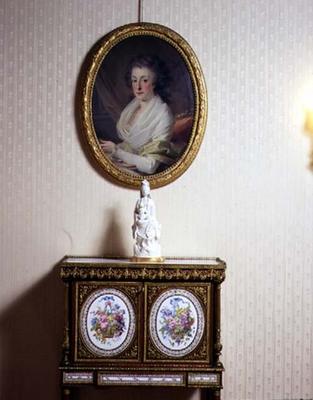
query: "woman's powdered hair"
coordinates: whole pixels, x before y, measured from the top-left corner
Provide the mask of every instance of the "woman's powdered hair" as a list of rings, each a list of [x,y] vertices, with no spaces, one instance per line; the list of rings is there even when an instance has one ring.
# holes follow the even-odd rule
[[[126,80],[127,86],[132,87],[132,81],[131,76],[133,68],[137,67],[140,68],[147,68],[154,72],[155,76],[154,88],[154,92],[159,95],[164,102],[169,103],[170,99],[170,92],[169,87],[171,80],[170,73],[166,65],[159,57],[155,55],[151,56],[147,55],[140,55],[133,57],[127,67],[125,78]]]

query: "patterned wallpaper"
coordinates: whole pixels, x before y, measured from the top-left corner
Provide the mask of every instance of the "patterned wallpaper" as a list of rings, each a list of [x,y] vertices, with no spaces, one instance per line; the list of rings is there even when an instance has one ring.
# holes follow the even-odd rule
[[[313,274],[312,269],[313,247],[313,175],[307,168],[310,143],[303,131],[302,94],[313,81],[313,1],[305,0],[143,0],[143,20],[165,25],[181,34],[197,53],[207,82],[209,105],[209,120],[204,141],[196,160],[184,175],[172,184],[152,192],[163,228],[162,242],[164,255],[219,256],[228,262],[227,278],[223,286],[223,314],[222,319],[223,359],[225,370],[223,400],[313,399]],[[55,265],[65,254],[90,255],[110,254],[123,255],[131,254],[131,234],[132,212],[138,193],[119,187],[104,179],[88,161],[77,130],[78,109],[75,94],[80,69],[88,51],[97,40],[113,28],[137,20],[137,0],[0,0],[0,169],[1,173],[0,364],[0,398],[6,400],[42,398],[38,393],[44,393],[47,400],[59,399],[57,369],[62,339],[62,288]],[[117,392],[113,389],[106,392],[107,399],[120,398],[138,399],[148,395],[153,399],[200,399],[197,391],[178,392],[167,390]],[[88,399],[102,399],[102,392],[90,391]],[[86,390],[76,398],[87,398]]]

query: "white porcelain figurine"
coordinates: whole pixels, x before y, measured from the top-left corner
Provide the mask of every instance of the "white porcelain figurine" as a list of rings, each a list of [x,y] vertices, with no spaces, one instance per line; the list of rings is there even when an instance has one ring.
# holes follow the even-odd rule
[[[140,195],[140,199],[137,200],[134,212],[134,223],[132,227],[133,237],[135,239],[134,250],[134,257],[155,258],[161,258],[161,247],[159,242],[160,238],[161,225],[157,222],[155,206],[150,194],[150,186],[148,180],[143,180],[141,184]]]

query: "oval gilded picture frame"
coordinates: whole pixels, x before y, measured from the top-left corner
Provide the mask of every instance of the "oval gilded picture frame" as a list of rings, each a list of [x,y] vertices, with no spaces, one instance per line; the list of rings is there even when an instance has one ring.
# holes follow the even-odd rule
[[[122,26],[112,31],[102,38],[91,51],[83,85],[82,112],[83,130],[93,157],[102,171],[115,182],[131,188],[139,188],[142,180],[147,179],[153,189],[171,183],[184,173],[198,153],[205,131],[207,116],[207,95],[204,77],[198,59],[189,44],[177,33],[163,25],[148,23],[136,23]]]

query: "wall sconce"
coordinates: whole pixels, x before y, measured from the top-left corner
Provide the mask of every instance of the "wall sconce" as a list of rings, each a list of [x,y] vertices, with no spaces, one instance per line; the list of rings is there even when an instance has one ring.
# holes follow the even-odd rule
[[[305,121],[304,128],[307,135],[309,136],[311,144],[311,148],[309,158],[309,167],[313,172],[313,109],[307,109],[305,113]]]
[[[304,119],[305,119],[304,124],[304,128],[305,132],[310,139],[311,144],[310,159],[309,167],[313,172],[313,86],[309,88],[308,88],[307,92],[304,97],[303,100],[305,112]]]
[[[308,109],[310,110],[306,110],[305,123],[305,130],[307,133],[308,134],[313,137],[313,109]]]

